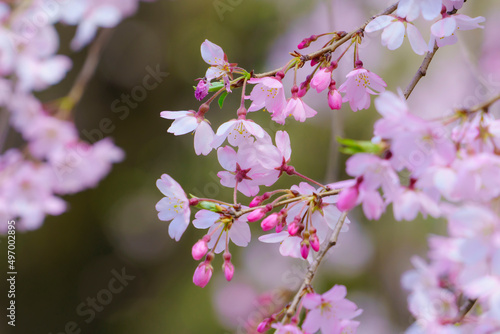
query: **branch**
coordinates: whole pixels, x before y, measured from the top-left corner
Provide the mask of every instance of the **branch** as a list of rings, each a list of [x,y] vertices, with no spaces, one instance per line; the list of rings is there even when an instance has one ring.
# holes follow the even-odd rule
[[[315,195],[295,197],[278,202],[273,205],[273,208],[287,204],[293,203],[299,201],[311,200],[316,195],[320,198],[339,194],[343,189],[344,188],[340,188],[318,193]],[[232,215],[236,218],[237,218],[245,214],[249,213],[258,209],[262,209],[267,207],[267,205],[259,205],[261,206],[257,206],[233,212]]]
[[[323,48],[319,50],[306,55],[302,55],[301,58],[302,61],[307,61],[321,56],[328,52],[332,52],[349,40],[356,34],[363,31],[367,24],[377,17],[383,15],[388,15],[395,11],[397,8],[399,1],[385,9],[384,11],[374,16],[369,19],[362,25],[356,29],[348,33],[343,37],[333,44]],[[258,78],[272,76],[279,72],[283,67],[267,72],[258,74],[254,74],[253,77]]]
[[[329,249],[336,245],[340,231],[344,223],[347,216],[347,212],[343,212],[336,225],[330,238],[328,242],[318,253],[316,257],[313,261],[309,266],[303,282],[294,297],[291,303],[288,307],[284,317],[281,323],[285,323],[291,319],[295,313],[298,305],[300,301],[303,296],[305,290],[310,286],[313,279],[319,266]]]
[[[433,50],[428,52],[427,53],[421,65],[409,84],[405,90],[404,93],[405,98],[408,99],[409,96],[421,78],[425,76],[427,72],[427,70],[435,54],[439,48],[435,42]]]
[[[487,111],[489,107],[497,101],[500,100],[500,94],[497,94],[497,95],[488,100],[477,105],[471,108],[465,110],[465,112],[470,113],[474,113],[481,110]]]
[[[103,47],[107,42],[113,33],[113,29],[104,29],[99,34],[89,49],[88,54],[83,66],[67,96],[62,101],[60,110],[67,115],[64,116],[69,116],[69,114],[79,102],[90,80],[94,74],[100,59],[102,53]]]

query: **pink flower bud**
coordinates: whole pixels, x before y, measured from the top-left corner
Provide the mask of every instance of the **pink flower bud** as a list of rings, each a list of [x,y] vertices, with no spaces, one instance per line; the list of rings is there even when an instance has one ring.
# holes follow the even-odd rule
[[[263,218],[268,211],[266,208],[262,208],[255,210],[248,215],[247,220],[250,222],[254,222],[259,220]]]
[[[301,255],[304,259],[308,259],[307,258],[309,254],[309,247],[310,247],[308,242],[307,241],[303,241],[302,243],[301,241],[301,247],[300,249]]]
[[[277,213],[273,213],[264,219],[261,224],[263,231],[267,231],[270,230],[276,226],[278,222],[278,218],[279,218]]]
[[[340,192],[337,203],[337,208],[341,211],[348,211],[355,207],[359,194],[357,187],[351,187],[345,189]]]
[[[333,110],[337,110],[341,109],[342,105],[342,97],[340,93],[339,93],[337,89],[332,89],[334,90],[329,90],[328,95],[328,103],[329,107]]]
[[[271,326],[271,324],[273,320],[272,318],[266,318],[258,325],[257,330],[260,333],[262,333],[268,330]]]
[[[320,248],[320,244],[319,239],[316,233],[312,233],[309,239],[311,247],[314,251],[318,252]]]
[[[311,44],[311,42],[310,38],[306,38],[302,40],[301,43],[299,43],[297,47],[299,48],[297,49],[303,49],[307,47]]]
[[[231,281],[232,277],[233,277],[235,268],[234,268],[233,264],[229,261],[225,261],[223,265],[223,269],[225,277],[227,281]]]
[[[209,91],[209,86],[203,79],[199,81],[195,91],[195,98],[200,101],[204,98],[205,98]]]
[[[192,250],[192,255],[195,260],[199,260],[203,258],[208,251],[208,245],[206,241],[202,239],[201,239],[193,245]]]
[[[213,268],[210,264],[209,262],[204,261],[197,267],[194,273],[193,279],[193,283],[198,286],[202,288],[206,286],[210,280],[213,272]]]
[[[301,216],[300,217],[299,215],[295,217],[291,224],[289,224],[288,229],[289,234],[292,236],[296,235],[298,232],[300,228]]]
[[[249,205],[250,208],[254,207],[259,206],[262,202],[263,201],[261,196],[257,196],[253,198]]]

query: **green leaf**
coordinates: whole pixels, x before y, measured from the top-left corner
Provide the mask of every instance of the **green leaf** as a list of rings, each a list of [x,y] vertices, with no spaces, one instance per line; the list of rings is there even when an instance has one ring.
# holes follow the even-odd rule
[[[205,201],[200,201],[196,207],[207,210],[215,212],[219,212],[218,206],[219,207],[216,203]]]
[[[218,103],[220,108],[222,109],[226,96],[227,98],[228,92],[226,91],[224,91],[219,98]]]
[[[224,87],[224,83],[219,81],[217,82],[210,83],[209,90],[209,92],[213,92],[218,91],[222,88]]]
[[[343,146],[338,150],[345,154],[351,155],[359,153],[363,153],[380,154],[384,151],[385,147],[384,143],[374,143],[370,141],[361,141],[350,139],[337,137],[337,142]]]

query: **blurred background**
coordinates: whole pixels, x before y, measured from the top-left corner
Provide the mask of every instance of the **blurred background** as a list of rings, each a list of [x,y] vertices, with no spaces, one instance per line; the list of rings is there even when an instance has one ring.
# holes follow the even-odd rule
[[[343,0],[310,1],[290,0],[227,0],[205,1],[158,0],[151,3],[141,3],[139,13],[118,25],[105,48],[96,72],[74,114],[82,140],[106,117],[113,121],[108,134],[126,153],[126,157],[97,188],[64,198],[71,208],[64,215],[47,218],[41,229],[17,235],[16,328],[0,323],[0,333],[120,333],[246,333],[271,311],[285,303],[303,277],[304,263],[279,257],[278,246],[261,244],[256,238],[261,234],[259,226],[252,226],[252,244],[244,249],[232,248],[236,272],[233,282],[225,282],[220,270],[221,258],[216,258],[214,278],[204,290],[192,284],[192,275],[198,263],[192,259],[190,249],[204,233],[190,227],[178,243],[168,237],[168,223],[158,220],[155,205],[162,197],[154,182],[165,172],[180,183],[187,193],[226,200],[231,198],[231,190],[220,186],[216,174],[220,169],[214,151],[207,157],[195,156],[191,135],[176,137],[166,132],[171,122],[159,117],[160,111],[197,109],[199,105],[193,94],[194,79],[203,77],[207,67],[200,55],[200,45],[206,38],[221,46],[230,60],[249,71],[263,72],[285,64],[298,43],[310,35],[336,30],[350,31],[389,5],[389,1]],[[341,235],[340,242],[322,266],[313,284],[320,294],[335,284],[348,286],[348,297],[364,309],[359,333],[401,333],[412,321],[406,309],[406,295],[399,283],[401,274],[411,267],[410,257],[417,254],[425,257],[428,233],[445,233],[443,221],[417,219],[411,222],[395,222],[390,207],[379,222],[368,221],[357,209],[351,214],[351,230]],[[466,2],[463,13],[486,16],[485,30],[462,32],[456,45],[438,51],[427,76],[422,80],[409,100],[412,110],[423,117],[434,118],[460,105],[471,106],[500,90],[500,46],[497,34],[500,28],[500,5],[496,1]],[[289,119],[284,127],[271,122],[268,112],[257,112],[249,115],[269,132],[286,129],[292,140],[292,163],[298,171],[325,183],[346,179],[343,169],[347,157],[336,153],[335,136],[366,140],[371,138],[373,122],[379,117],[374,108],[354,113],[347,106],[333,113],[328,107],[326,95],[311,91],[305,99],[319,114],[304,124]],[[406,86],[423,58],[414,54],[407,41],[393,53],[380,45],[380,32],[366,37],[360,52],[365,67],[383,77],[392,91]],[[62,83],[38,95],[44,102],[66,95],[85,59],[88,49],[73,54],[67,46],[74,33],[74,28],[60,25],[61,53],[71,57],[76,65]],[[207,115],[214,129],[234,116],[239,99],[237,95],[228,97],[221,112],[215,106]],[[147,96],[128,104],[124,100],[138,89],[151,71],[162,72],[163,76],[154,89],[147,89]],[[353,67],[349,53],[336,71],[338,85]],[[289,186],[301,181],[288,176],[275,186]],[[6,259],[6,238],[0,237],[0,258]],[[11,133],[7,147],[18,146],[19,137]],[[2,300],[7,289],[6,280],[1,280],[0,285]],[[428,26],[422,25],[423,36],[428,41]],[[310,47],[311,52],[321,46],[321,40]],[[302,71],[302,79],[309,70],[308,64]]]

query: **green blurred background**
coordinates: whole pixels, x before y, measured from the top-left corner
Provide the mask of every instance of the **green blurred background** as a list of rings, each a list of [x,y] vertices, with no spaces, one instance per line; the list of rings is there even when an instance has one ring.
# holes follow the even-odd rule
[[[207,157],[196,157],[191,136],[174,137],[166,132],[171,122],[158,117],[161,111],[195,109],[199,106],[193,95],[194,79],[202,77],[207,67],[200,55],[200,45],[206,38],[223,47],[231,62],[236,62],[242,67],[259,72],[272,69],[273,57],[287,60],[288,49],[280,49],[281,56],[273,56],[273,47],[290,39],[296,44],[312,33],[322,33],[327,26],[311,20],[322,7],[332,11],[331,2],[294,0],[266,1],[261,0],[205,1],[158,0],[153,3],[141,3],[139,13],[119,24],[105,49],[98,68],[75,112],[75,121],[81,131],[98,129],[100,120],[106,118],[112,119],[113,131],[109,134],[126,153],[126,160],[114,167],[110,175],[96,188],[65,198],[70,206],[68,212],[58,217],[48,217],[40,230],[17,235],[17,321],[14,329],[1,322],[0,333],[70,333],[73,325],[84,333],[150,333],[232,333],[235,328],[223,327],[212,301],[220,286],[217,277],[203,290],[192,284],[192,274],[197,265],[190,255],[190,248],[204,233],[190,227],[178,243],[168,237],[168,223],[158,221],[154,205],[162,196],[154,184],[163,172],[172,175],[188,193],[231,199],[231,191],[220,186],[216,174],[220,169],[214,152]],[[406,294],[399,285],[400,274],[411,267],[409,260],[412,254],[425,254],[427,233],[444,233],[444,223],[432,221],[394,222],[390,210],[379,222],[368,222],[357,210],[350,218],[364,230],[364,239],[351,246],[354,252],[342,255],[356,257],[356,249],[370,244],[366,262],[354,276],[326,263],[316,283],[320,293],[337,283],[348,285],[349,297],[358,295],[361,306],[367,308],[360,320],[370,316],[370,307],[382,309],[390,333],[402,332],[411,322],[405,303]],[[327,107],[326,96],[312,92],[320,116],[303,124],[288,120],[285,127],[274,125],[265,112],[250,115],[272,133],[280,128],[289,131],[292,141],[292,164],[300,171],[325,183],[348,178],[341,173],[346,157],[334,153],[332,127],[338,127],[335,133],[355,139],[371,139],[372,126],[378,115],[374,109],[353,113],[346,107],[334,113]],[[380,46],[378,34],[362,52],[371,68],[386,79],[391,90],[407,84],[420,63],[421,57],[412,54],[407,41],[402,49],[392,53]],[[129,108],[129,116],[112,111],[112,103],[141,84],[149,66],[169,74],[144,100]],[[61,84],[39,95],[45,102],[65,95],[84,61],[87,50],[74,54],[66,47],[75,32],[72,27],[58,26],[61,36],[62,53],[71,55],[75,67]],[[457,82],[443,73],[433,74],[455,55],[460,46],[455,46],[438,54],[424,83],[438,81],[441,87],[449,87],[451,97],[442,104],[450,106]],[[347,30],[360,24],[368,17],[389,4],[385,1],[354,1],[360,14],[352,17],[348,28],[329,21],[334,29]],[[239,98],[231,95],[220,112],[215,106],[208,115],[214,128],[234,115]],[[111,298],[88,324],[77,309],[81,303],[98,296]],[[131,277],[120,293],[108,294],[108,285],[114,274],[123,270]],[[480,56],[482,31],[465,35],[465,44],[470,42],[473,62]],[[484,15],[484,9],[493,4],[470,2],[469,15]],[[245,266],[243,252],[233,249],[236,269]],[[6,238],[0,238],[0,258],[6,259]],[[351,13],[344,10],[333,14],[349,20]],[[287,178],[278,185],[288,186],[300,180]],[[215,7],[221,3],[231,9],[221,14]],[[16,145],[19,139],[14,133],[9,139],[10,146]],[[219,258],[215,264],[215,276],[221,276]],[[257,243],[258,227],[254,225],[252,241]],[[347,1],[334,1],[336,8],[349,5]],[[7,287],[3,279],[0,288],[2,300]],[[374,58],[369,58],[371,48],[376,48]],[[360,301],[372,298],[365,306]],[[439,93],[448,97],[446,88]],[[346,62],[344,72],[351,69]],[[265,288],[255,288],[260,294]],[[411,104],[418,105],[417,97]]]

